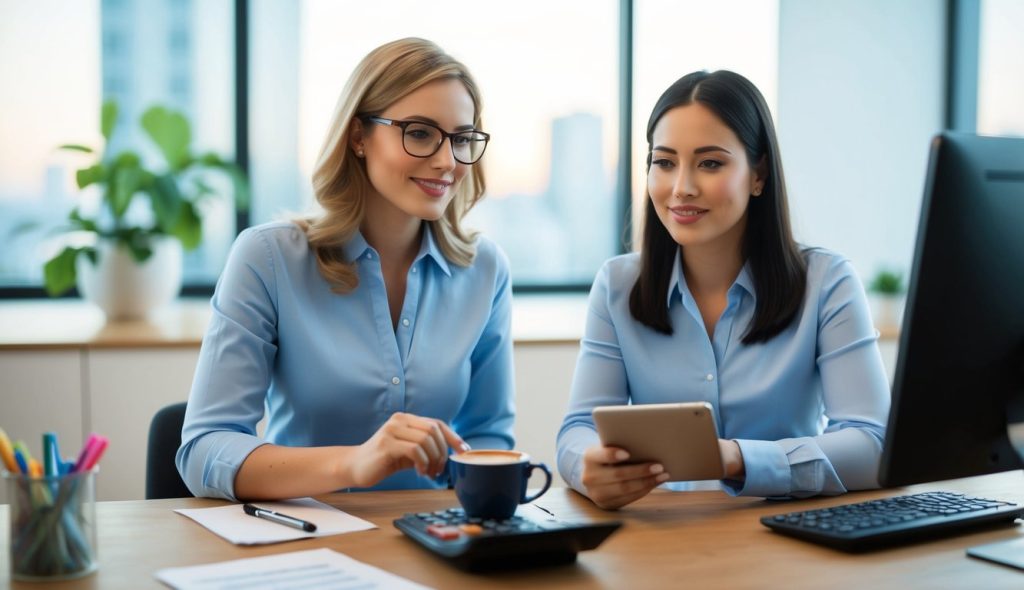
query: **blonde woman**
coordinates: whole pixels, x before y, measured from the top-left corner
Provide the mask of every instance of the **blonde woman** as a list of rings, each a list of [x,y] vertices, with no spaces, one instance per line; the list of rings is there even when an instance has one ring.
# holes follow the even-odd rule
[[[185,482],[195,495],[236,499],[273,499],[306,496],[348,489],[402,489],[444,487],[447,455],[470,448],[511,448],[514,411],[510,318],[510,279],[507,259],[497,246],[462,229],[461,220],[485,192],[480,161],[490,136],[481,130],[479,90],[466,68],[428,40],[404,39],[376,48],[357,66],[340,97],[313,175],[314,192],[323,212],[316,217],[249,228],[238,237],[212,299],[213,318],[205,336],[187,410],[177,462]],[[255,434],[266,407],[268,421],[264,439]]]

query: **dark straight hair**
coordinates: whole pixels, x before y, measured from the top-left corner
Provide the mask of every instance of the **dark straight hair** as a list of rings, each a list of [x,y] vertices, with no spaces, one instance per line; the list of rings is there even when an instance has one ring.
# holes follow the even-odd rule
[[[806,286],[806,262],[792,236],[785,186],[778,142],[769,110],[763,96],[749,80],[731,71],[721,70],[709,73],[705,71],[688,74],[671,85],[657,101],[647,125],[648,152],[646,162],[649,173],[654,128],[665,113],[672,109],[697,102],[708,108],[734,132],[744,146],[748,163],[755,168],[763,159],[766,179],[762,194],[749,200],[746,227],[742,245],[742,255],[749,264],[756,292],[756,304],[753,318],[742,340],[744,344],[766,342],[784,330],[793,320],[801,306]],[[666,299],[677,248],[683,247],[675,242],[658,217],[648,193],[641,247],[641,270],[630,296],[630,312],[636,320],[661,333],[673,334]]]

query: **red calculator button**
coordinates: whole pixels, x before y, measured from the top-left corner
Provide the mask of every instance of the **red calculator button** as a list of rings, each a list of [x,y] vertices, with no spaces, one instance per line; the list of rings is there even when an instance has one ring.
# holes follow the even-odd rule
[[[434,524],[427,527],[426,532],[431,535],[441,540],[450,540],[457,539],[460,535],[459,529],[453,526],[441,525]]]

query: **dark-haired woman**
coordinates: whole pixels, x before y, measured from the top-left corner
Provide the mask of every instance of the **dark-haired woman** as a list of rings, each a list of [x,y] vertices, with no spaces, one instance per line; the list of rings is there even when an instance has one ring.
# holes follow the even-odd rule
[[[611,258],[598,273],[590,295],[588,319],[573,382],[568,412],[558,435],[558,467],[566,482],[604,508],[617,508],[637,500],[673,477],[658,463],[632,463],[625,449],[600,445],[590,411],[604,405],[701,401],[713,405],[726,475],[722,481],[667,484],[675,490],[720,487],[731,494],[770,497],[834,494],[877,486],[876,474],[889,405],[889,391],[863,289],[849,261],[831,251],[801,248],[792,237],[778,143],[766,102],[753,84],[733,71],[693,72],[674,83],[659,99],[648,122],[648,198],[641,252]]]

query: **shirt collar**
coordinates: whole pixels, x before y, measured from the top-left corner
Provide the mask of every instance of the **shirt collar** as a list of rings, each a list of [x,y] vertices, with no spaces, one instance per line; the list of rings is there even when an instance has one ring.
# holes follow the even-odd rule
[[[420,248],[412,264],[417,264],[422,258],[431,257],[435,263],[447,276],[451,276],[451,271],[447,261],[441,252],[434,237],[429,223],[424,223],[424,229],[421,240]],[[358,229],[343,247],[345,261],[356,261],[368,251],[374,251]]]
[[[448,262],[441,251],[434,237],[430,223],[423,223],[424,229],[419,252],[415,258],[414,265],[421,259],[428,256],[433,259],[435,263],[447,276],[451,277],[451,271]]]
[[[685,276],[682,270],[681,249],[677,247],[672,269],[666,301],[666,306],[671,307],[672,302],[677,293],[682,297],[684,293],[688,292]],[[744,290],[751,296],[752,300],[756,303],[756,293],[750,267],[749,260],[742,267],[729,292],[734,292],[738,286]]]
[[[343,249],[344,259],[348,262],[354,262],[364,255],[367,251],[372,249],[361,233],[358,229],[349,240],[344,244]]]

